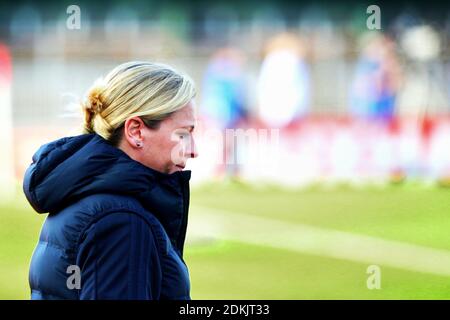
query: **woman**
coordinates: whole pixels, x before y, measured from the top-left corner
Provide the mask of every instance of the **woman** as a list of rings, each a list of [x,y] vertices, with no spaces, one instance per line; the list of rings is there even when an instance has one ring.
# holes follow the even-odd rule
[[[144,62],[130,62],[118,66],[91,88],[83,105],[85,116],[85,134],[63,138],[45,145],[36,152],[24,178],[24,191],[29,202],[38,213],[48,213],[30,264],[29,280],[32,299],[190,299],[190,284],[188,270],[182,257],[187,225],[190,171],[183,171],[187,160],[197,156],[192,134],[195,124],[194,103],[195,87],[190,79],[167,66]]]

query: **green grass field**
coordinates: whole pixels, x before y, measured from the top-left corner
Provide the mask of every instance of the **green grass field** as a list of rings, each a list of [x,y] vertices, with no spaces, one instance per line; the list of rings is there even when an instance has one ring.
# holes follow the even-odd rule
[[[366,285],[368,263],[334,258],[328,255],[307,253],[237,240],[215,239],[211,241],[196,241],[188,242],[185,249],[185,258],[190,270],[192,299],[450,299],[450,277],[428,272],[419,272],[380,264],[381,272],[381,289],[369,290]],[[263,187],[257,188],[241,184],[227,183],[205,185],[192,190],[191,201],[191,217],[196,218],[196,208],[210,208],[273,221],[279,221],[292,226],[301,225],[312,226],[326,230],[336,230],[388,240],[398,241],[422,247],[439,249],[450,255],[450,189],[404,185],[381,188],[369,187],[361,189],[342,188],[325,189],[317,187],[304,190],[285,190],[273,187]],[[0,208],[0,299],[28,299],[28,265],[45,215],[35,214],[22,197],[13,203],[2,204]],[[189,230],[196,227],[190,223]]]

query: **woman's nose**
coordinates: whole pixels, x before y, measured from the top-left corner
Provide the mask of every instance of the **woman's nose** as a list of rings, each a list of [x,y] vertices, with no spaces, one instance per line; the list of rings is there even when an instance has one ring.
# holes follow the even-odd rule
[[[192,158],[194,158],[198,157],[198,152],[195,141],[194,140],[193,138],[192,141],[190,151],[189,157]]]

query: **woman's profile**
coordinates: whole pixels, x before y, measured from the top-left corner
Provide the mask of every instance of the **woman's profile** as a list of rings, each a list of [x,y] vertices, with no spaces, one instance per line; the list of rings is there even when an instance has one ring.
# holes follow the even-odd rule
[[[84,116],[84,134],[71,137],[65,137],[42,146],[34,155],[32,163],[25,173],[23,188],[28,201],[38,213],[48,213],[30,263],[29,280],[32,299],[190,299],[190,283],[188,269],[183,259],[183,250],[186,234],[189,203],[189,189],[190,171],[183,170],[188,159],[198,156],[192,134],[195,125],[194,84],[190,78],[165,65],[146,62],[128,62],[115,68],[103,78],[99,79],[88,92],[83,108]]]

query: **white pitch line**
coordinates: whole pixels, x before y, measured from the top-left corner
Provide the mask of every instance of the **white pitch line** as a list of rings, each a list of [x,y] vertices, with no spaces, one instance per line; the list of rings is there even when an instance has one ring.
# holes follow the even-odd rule
[[[290,223],[222,210],[196,206],[192,206],[190,210],[188,240],[198,237],[234,240],[282,249],[286,249],[304,253],[354,261],[362,263],[393,267],[417,272],[421,272],[450,277],[450,251],[368,236],[322,228],[296,223]]]

